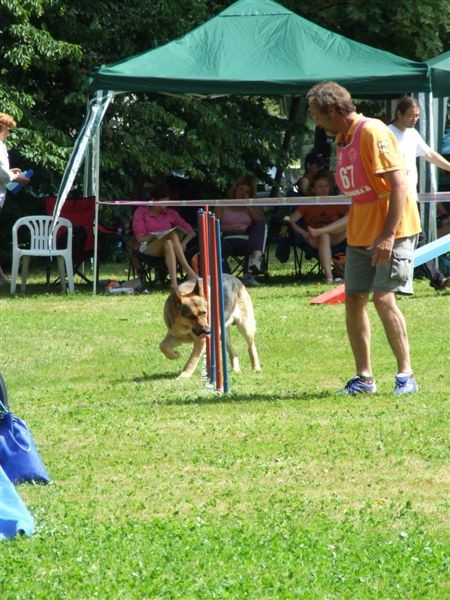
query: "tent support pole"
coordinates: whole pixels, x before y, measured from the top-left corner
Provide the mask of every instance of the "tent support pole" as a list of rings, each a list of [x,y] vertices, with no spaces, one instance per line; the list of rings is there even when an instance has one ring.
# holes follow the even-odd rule
[[[96,202],[95,206],[94,227],[94,254],[93,271],[94,269],[93,278],[93,295],[95,296],[97,292],[98,259],[98,230],[99,208],[98,200],[99,196],[100,154],[100,133],[101,125],[99,125],[92,140],[91,149],[93,180],[93,189]]]
[[[294,130],[294,125],[297,119],[300,110],[301,102],[301,96],[293,96],[289,113],[288,122],[281,149],[285,152],[289,150]],[[280,186],[282,175],[286,165],[277,165],[276,172],[270,195],[271,197],[275,197],[278,193]]]
[[[434,151],[436,148],[436,141],[433,105],[434,101],[431,93],[427,93],[427,101],[429,132],[429,145]],[[429,218],[427,232],[427,241],[430,242],[437,238],[436,203],[430,203],[429,212]],[[435,165],[428,163],[430,171],[430,186],[429,191],[434,194],[437,190],[437,169]]]

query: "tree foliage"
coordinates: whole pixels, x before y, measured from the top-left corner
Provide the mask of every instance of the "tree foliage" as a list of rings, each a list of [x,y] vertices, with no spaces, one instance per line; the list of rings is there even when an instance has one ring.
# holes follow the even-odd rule
[[[32,186],[40,193],[55,192],[77,131],[81,124],[89,95],[86,76],[101,64],[112,63],[177,38],[213,16],[232,2],[223,0],[129,0],[125,2],[106,0],[0,0],[0,41],[5,52],[1,67],[0,92],[1,110],[12,114],[20,124],[8,141],[16,164],[33,167],[37,172]],[[102,194],[121,198],[132,190],[134,178],[142,173],[155,174],[181,169],[198,179],[213,182],[224,191],[237,174],[250,170],[263,178],[269,165],[286,163],[299,154],[300,149],[295,141],[300,139],[306,127],[300,118],[294,125],[294,141],[287,150],[281,148],[285,129],[287,110],[279,100],[255,97],[230,97],[204,101],[144,94],[138,96],[118,95],[107,115],[102,135]],[[449,47],[450,25],[450,4],[439,0],[398,0],[395,4],[386,0],[371,0],[370,4],[354,0],[284,0],[283,4],[307,19],[358,41],[414,59],[421,60],[437,54]],[[120,126],[113,128],[110,122],[112,115]]]
[[[424,61],[450,48],[450,3],[439,0],[398,0],[394,3],[390,0],[372,0],[366,3],[359,0],[315,0],[311,1],[283,0],[285,6],[317,24],[357,41],[398,55],[413,60]]]

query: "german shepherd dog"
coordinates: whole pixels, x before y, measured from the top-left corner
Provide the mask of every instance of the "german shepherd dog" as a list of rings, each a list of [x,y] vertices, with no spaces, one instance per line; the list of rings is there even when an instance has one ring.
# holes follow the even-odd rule
[[[208,318],[207,304],[203,291],[203,283],[201,279],[182,282],[176,292],[172,291],[164,304],[164,318],[168,331],[165,337],[160,344],[160,349],[168,359],[176,359],[180,356],[175,347],[185,343],[193,343],[193,350],[179,377],[188,379],[193,373],[206,347],[206,338],[210,333]],[[261,370],[255,342],[256,325],[252,301],[246,289],[240,280],[228,274],[223,274],[224,306],[226,330],[226,344],[232,369],[235,373],[240,371],[239,359],[231,343],[230,326],[235,325],[244,337],[248,345],[248,351],[252,367],[255,372]]]

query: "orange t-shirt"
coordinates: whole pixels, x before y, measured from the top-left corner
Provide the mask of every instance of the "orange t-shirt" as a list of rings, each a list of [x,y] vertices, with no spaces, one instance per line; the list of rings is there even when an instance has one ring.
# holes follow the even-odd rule
[[[346,215],[349,209],[348,205],[304,205],[299,207],[299,211],[304,222],[307,227],[319,228],[325,226],[334,222]]]
[[[406,178],[406,169],[395,136],[381,121],[369,120],[363,128],[361,134],[360,149],[362,162],[371,186],[379,196],[378,200],[362,204],[352,202],[347,227],[347,241],[350,246],[369,246],[383,230],[388,211],[391,187],[389,182],[382,176],[384,172],[403,170]],[[414,195],[407,189],[407,201],[404,213],[395,234],[396,238],[408,237],[421,232],[420,217]],[[358,115],[346,136],[338,135],[335,141],[350,143],[356,126],[363,116]]]

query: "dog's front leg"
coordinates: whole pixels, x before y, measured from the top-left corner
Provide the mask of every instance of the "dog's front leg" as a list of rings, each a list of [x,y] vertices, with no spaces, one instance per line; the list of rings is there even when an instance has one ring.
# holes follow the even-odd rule
[[[167,334],[160,344],[160,350],[168,359],[173,360],[177,359],[179,356],[179,352],[173,349],[182,343],[168,332]]]
[[[201,357],[205,350],[206,346],[206,340],[200,337],[195,339],[192,352],[187,362],[179,376],[179,378],[187,378],[191,377],[196,368]]]

